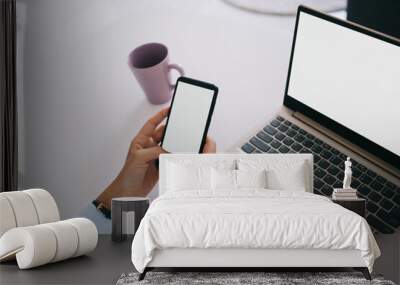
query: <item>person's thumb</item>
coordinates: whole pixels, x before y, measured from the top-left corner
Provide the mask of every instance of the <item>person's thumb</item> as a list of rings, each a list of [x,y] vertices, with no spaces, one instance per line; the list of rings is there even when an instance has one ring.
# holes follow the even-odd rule
[[[165,149],[164,151],[160,146],[155,146],[153,147],[140,149],[135,151],[135,158],[136,162],[141,163],[146,163],[153,160],[157,159],[161,153],[166,153]]]

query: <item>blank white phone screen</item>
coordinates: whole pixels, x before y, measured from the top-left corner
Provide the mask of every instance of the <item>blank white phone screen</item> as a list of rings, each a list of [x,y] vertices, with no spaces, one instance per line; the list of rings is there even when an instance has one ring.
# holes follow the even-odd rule
[[[194,85],[179,81],[177,86],[173,103],[163,141],[162,148],[171,153],[199,153],[204,132],[212,103],[214,92],[214,90],[208,89]]]
[[[400,114],[399,110],[400,102],[400,47],[305,13],[300,14],[288,93],[292,97],[381,146],[400,156],[400,136],[398,132],[400,124]]]

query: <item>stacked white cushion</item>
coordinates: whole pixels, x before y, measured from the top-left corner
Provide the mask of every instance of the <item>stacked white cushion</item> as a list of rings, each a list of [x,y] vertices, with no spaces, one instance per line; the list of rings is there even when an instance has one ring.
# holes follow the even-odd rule
[[[95,249],[96,245],[97,245],[98,235],[97,229],[94,223],[89,220],[85,218],[76,218],[67,220],[63,221],[70,224],[75,228],[78,233],[78,237],[79,239],[78,243],[78,247],[74,255],[74,257],[82,255],[87,253]]]
[[[0,210],[1,214],[0,229],[0,238],[7,230],[16,227],[30,226],[45,223],[59,221],[60,218],[58,208],[54,199],[48,191],[41,189],[28,189],[30,190],[7,192],[0,193]]]
[[[58,222],[33,226],[15,228],[8,231],[0,238],[0,259],[6,258],[9,259],[10,255],[16,254],[18,265],[21,269],[26,269],[61,260],[82,255],[91,251],[97,246],[97,230],[94,224],[90,220],[83,218],[78,218]]]
[[[90,220],[83,218],[76,218],[63,221],[59,221],[59,212],[56,204],[51,194],[42,189],[30,189],[30,190],[0,193],[0,207],[1,211],[0,236],[0,261],[13,259],[17,258],[18,266],[22,269],[26,269],[61,260],[86,254],[94,249],[97,244],[98,234],[96,226]]]
[[[21,191],[17,191],[13,192],[4,192],[0,194],[6,198],[9,202],[13,211],[15,220],[17,227],[31,226],[34,225],[39,224],[38,216],[34,205],[32,200],[29,195]]]
[[[53,233],[49,228],[44,227],[41,225],[35,225],[37,226],[21,227],[12,229],[6,232],[0,239],[0,260],[6,259],[5,260],[13,259],[16,257],[18,265],[20,269],[26,269],[45,264],[50,262],[53,258],[57,248],[57,243]]]
[[[7,231],[17,226],[16,223],[15,217],[10,203],[6,197],[2,195],[0,195],[0,237]]]
[[[74,256],[77,251],[79,244],[79,240],[78,233],[73,227],[73,226],[65,221],[61,221],[59,222],[44,224],[43,227],[50,229],[57,243],[56,251],[51,261],[48,262],[54,262],[66,259]]]
[[[29,195],[33,202],[35,206],[36,212],[39,220],[39,224],[54,222],[60,220],[60,216],[59,213],[58,208],[54,199],[48,191],[41,189],[30,189],[22,191],[22,192]]]

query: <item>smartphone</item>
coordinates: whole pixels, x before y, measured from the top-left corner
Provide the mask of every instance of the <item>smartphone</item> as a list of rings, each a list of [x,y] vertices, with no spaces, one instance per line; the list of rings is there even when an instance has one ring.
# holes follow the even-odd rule
[[[215,85],[208,83],[185,77],[179,77],[176,83],[169,112],[166,123],[166,127],[161,142],[161,147],[166,151],[170,153],[202,153],[216,101],[218,89]]]

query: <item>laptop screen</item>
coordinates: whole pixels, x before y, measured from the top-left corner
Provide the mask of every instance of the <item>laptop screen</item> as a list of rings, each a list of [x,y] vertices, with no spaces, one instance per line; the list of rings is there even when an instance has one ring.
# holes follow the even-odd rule
[[[313,119],[329,128],[388,162],[394,164],[398,163],[400,154],[400,49],[399,42],[348,23],[328,16],[311,13],[301,7],[298,16],[285,97],[285,105],[308,115]]]

